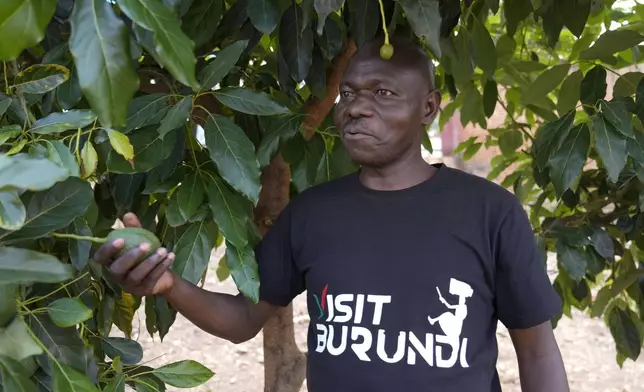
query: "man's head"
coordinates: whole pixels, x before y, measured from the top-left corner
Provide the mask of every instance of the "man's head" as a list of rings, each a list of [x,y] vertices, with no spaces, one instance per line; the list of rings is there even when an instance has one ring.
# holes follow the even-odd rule
[[[421,138],[426,126],[434,120],[440,104],[440,94],[435,90],[433,65],[422,48],[407,40],[393,37],[389,40],[394,48],[393,58],[386,60],[381,59],[379,51],[384,39],[379,38],[369,41],[353,56],[344,74],[339,87],[340,96],[334,115],[334,120],[344,144],[352,158],[358,164],[373,167],[383,167],[420,153]]]

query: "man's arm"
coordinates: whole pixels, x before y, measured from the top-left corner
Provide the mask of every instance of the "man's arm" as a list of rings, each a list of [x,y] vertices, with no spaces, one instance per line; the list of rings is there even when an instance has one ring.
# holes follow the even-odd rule
[[[569,388],[565,368],[559,348],[555,339],[550,321],[548,321],[533,327],[525,329],[510,329],[509,333],[517,355],[520,376],[521,388],[523,392],[569,392]]]

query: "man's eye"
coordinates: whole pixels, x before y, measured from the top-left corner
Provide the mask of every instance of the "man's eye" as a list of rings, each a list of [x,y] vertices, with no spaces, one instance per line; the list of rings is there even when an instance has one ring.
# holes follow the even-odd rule
[[[341,97],[344,98],[350,97],[352,94],[351,92],[347,91],[341,91],[340,94]]]
[[[389,96],[394,94],[390,91],[385,89],[380,89],[376,91],[377,96],[378,95],[380,95]]]

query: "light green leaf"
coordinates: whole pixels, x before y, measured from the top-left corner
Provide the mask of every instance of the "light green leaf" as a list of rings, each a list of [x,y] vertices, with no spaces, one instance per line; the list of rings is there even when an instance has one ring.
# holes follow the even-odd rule
[[[7,125],[9,126],[0,127],[0,146],[4,144],[6,141],[10,139],[18,136],[21,132],[21,127],[18,125]]]
[[[197,285],[208,265],[213,247],[218,233],[216,225],[214,223],[206,221],[201,221],[191,224],[178,240],[173,250],[176,256],[175,261],[172,267],[173,271],[183,278],[192,283]]]
[[[53,392],[99,392],[98,390],[86,376],[74,368],[68,365],[61,363],[53,365]]]
[[[226,247],[226,263],[236,285],[242,294],[255,303],[259,302],[259,284],[258,267],[253,250],[247,247],[241,248],[237,248],[233,245],[227,242]]]
[[[640,354],[642,345],[642,338],[636,325],[634,320],[637,320],[637,315],[629,309],[623,310],[615,306],[610,312],[607,318],[608,325],[615,342],[617,352],[634,361],[637,360]]]
[[[17,303],[19,284],[8,284],[4,283],[0,285],[0,327],[7,326],[17,313],[18,307],[18,301]]]
[[[29,131],[33,133],[42,134],[49,134],[58,133],[73,129],[82,128],[91,124],[97,119],[96,115],[90,110],[80,109],[81,110],[76,109],[65,112],[57,113],[53,113],[36,121]]]
[[[603,113],[599,113],[594,117],[592,125],[595,135],[595,147],[607,171],[609,180],[615,183],[626,163],[628,157],[627,150],[627,145],[625,137],[618,132],[610,121],[607,120]]]
[[[574,281],[579,282],[584,277],[587,263],[585,254],[577,248],[573,248],[559,239],[556,246],[557,258],[561,266]]]
[[[111,129],[107,130],[108,137],[110,144],[116,153],[117,153],[127,160],[132,160],[134,157],[134,149],[128,137],[122,133],[118,131]]]
[[[204,127],[206,144],[209,150],[211,158],[216,165],[222,177],[235,189],[241,193],[254,203],[258,202],[260,190],[260,175],[259,164],[255,155],[255,147],[242,130],[228,118],[215,114],[209,116]]]
[[[253,91],[243,88],[225,88],[215,92],[215,97],[223,104],[237,111],[253,115],[276,115],[289,113],[289,110],[272,100],[268,94],[258,91]]]
[[[264,134],[259,145],[257,155],[261,168],[268,166],[279,149],[280,145],[293,137],[300,130],[301,119],[301,115],[288,115],[290,116],[264,117],[260,118],[260,123],[264,124]]]
[[[200,72],[199,77],[202,82],[201,90],[209,90],[216,86],[232,69],[239,59],[242,53],[246,48],[248,44],[249,40],[239,40],[227,46],[216,54],[216,58],[211,62]]]
[[[44,38],[46,29],[56,9],[56,2],[49,0],[3,0],[0,3],[0,38],[0,60],[7,61],[16,59],[23,50],[34,46]]]
[[[398,0],[398,3],[402,6],[408,21],[412,28],[416,36],[424,38],[432,53],[436,58],[440,58],[442,54],[440,43],[440,36],[441,16],[439,10],[439,0]]]
[[[38,392],[38,388],[34,382],[30,379],[30,375],[21,363],[7,356],[0,355],[0,373],[3,387],[6,392]]]
[[[193,105],[192,96],[186,96],[169,109],[162,121],[158,131],[160,138],[164,138],[166,134],[184,125],[188,119],[192,111]]]
[[[508,156],[515,154],[517,148],[523,145],[524,140],[521,131],[515,129],[511,129],[500,134],[498,141],[500,149],[503,155]]]
[[[635,30],[631,30],[626,28],[615,30],[610,30],[603,33],[591,47],[581,52],[579,58],[582,60],[600,60],[619,52],[626,50],[635,46],[644,41],[644,36]]]
[[[245,198],[231,190],[224,181],[209,173],[205,183],[208,200],[214,219],[222,233],[230,243],[241,248],[245,247],[248,242],[247,223],[251,219],[252,205]]]
[[[130,338],[132,333],[132,325],[137,306],[138,308],[137,300],[133,295],[127,292],[122,292],[121,297],[116,300],[113,312],[113,321],[115,326],[124,333],[126,337]]]
[[[55,283],[70,279],[73,275],[73,270],[67,265],[62,263],[54,256],[26,249],[2,246],[0,249],[0,283],[11,283],[24,284],[36,282],[51,283]]]
[[[80,177],[80,170],[77,162],[73,154],[67,146],[58,140],[45,140],[41,143],[45,144],[46,152],[45,157],[68,171],[69,176]]]
[[[477,64],[485,73],[489,78],[493,76],[497,67],[497,58],[495,45],[488,31],[478,18],[472,18],[473,25],[472,39],[474,54]]]
[[[50,303],[47,307],[48,313],[52,321],[59,327],[69,327],[74,326],[92,317],[93,313],[79,298],[62,298]]]
[[[5,190],[0,192],[0,229],[11,230],[17,230],[24,225],[26,217],[26,210],[20,198],[17,190]]]
[[[253,25],[258,30],[264,34],[270,35],[274,31],[278,24],[281,16],[281,12],[278,1],[274,0],[249,0],[247,3],[246,11]]]
[[[326,20],[329,14],[338,10],[343,6],[344,0],[314,0],[314,7],[318,16],[317,34],[320,36],[322,35]]]
[[[178,388],[190,388],[198,386],[209,380],[214,374],[213,372],[196,361],[189,360],[185,360],[172,363],[153,370],[152,373],[165,383]]]
[[[539,99],[545,96],[562,83],[568,74],[570,68],[570,64],[558,64],[539,75],[529,89],[524,93],[523,98],[526,105],[535,103]]]
[[[569,189],[575,180],[579,178],[588,156],[591,137],[587,124],[583,123],[574,127],[563,140],[560,146],[551,157],[548,164],[550,168],[550,175],[556,190],[559,196]]]
[[[143,358],[143,349],[139,343],[130,339],[119,337],[107,337],[103,339],[105,353],[108,357],[113,359],[118,356],[124,365],[137,365]]]
[[[118,0],[117,2],[127,16],[140,26],[154,33],[155,48],[162,65],[181,83],[196,90],[200,87],[195,77],[195,69],[196,59],[194,51],[195,44],[181,29],[181,22],[177,16],[159,0]]]
[[[82,165],[81,167],[82,171],[82,178],[86,178],[92,175],[95,171],[97,167],[98,163],[98,155],[91,141],[87,140],[83,146],[80,153],[81,157]]]
[[[0,356],[5,356],[17,361],[21,361],[28,357],[42,354],[43,350],[32,337],[29,333],[28,328],[21,315],[13,319],[10,324],[3,328],[0,328]],[[2,248],[0,248],[0,262],[2,259]]]
[[[148,171],[158,166],[171,155],[177,139],[177,131],[170,132],[164,139],[159,138],[157,127],[151,126],[139,130],[131,135],[130,140],[134,153],[133,166],[120,154],[115,150],[110,151],[107,161],[107,167],[109,172],[126,174],[144,172]]]
[[[101,0],[77,0],[70,19],[71,25],[71,34],[69,42],[69,47],[76,66],[80,88],[100,120],[102,126],[107,128],[124,126],[126,121],[127,107],[139,86],[139,77],[135,70],[135,64],[130,55],[130,42],[127,28],[122,20],[115,13],[111,3]]]
[[[557,111],[561,116],[570,111],[575,109],[580,99],[581,84],[584,76],[581,70],[577,70],[566,77],[561,86],[557,102]]]
[[[35,191],[45,190],[52,187],[55,183],[65,180],[69,175],[67,171],[49,160],[41,158],[33,158],[26,156],[4,156],[0,155],[0,190],[15,189],[25,189]]]
[[[0,231],[0,243],[41,237],[61,228],[68,226],[75,218],[84,214],[90,204],[94,200],[93,191],[90,184],[76,177],[71,177],[64,181],[57,183],[51,188],[35,193],[28,192],[20,196],[27,209],[27,217],[24,225],[20,230],[11,232]]]
[[[43,94],[54,89],[69,79],[69,70],[63,66],[55,64],[35,64],[16,75],[13,87],[17,89],[20,93],[37,94]]]
[[[314,44],[313,33],[310,26],[304,27],[305,23],[303,16],[302,8],[298,5],[294,3],[284,12],[279,28],[279,52],[285,61],[292,79],[298,83],[307,78],[312,61],[312,52]]]

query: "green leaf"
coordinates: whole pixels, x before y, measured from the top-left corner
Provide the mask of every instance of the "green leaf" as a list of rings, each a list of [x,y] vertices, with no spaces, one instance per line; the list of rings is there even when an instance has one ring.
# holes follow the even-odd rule
[[[17,74],[14,82],[14,86],[20,93],[37,94],[43,94],[54,89],[69,79],[69,70],[63,66],[55,64],[37,64],[31,66]]]
[[[45,145],[46,151],[45,157],[68,171],[69,176],[78,177],[80,176],[80,170],[77,162],[74,156],[68,147],[60,141],[54,140],[43,140],[43,144]]]
[[[559,95],[557,101],[557,110],[560,116],[572,110],[575,109],[580,99],[581,89],[581,84],[584,76],[582,70],[577,70],[566,77],[566,78],[563,82],[559,91]]]
[[[82,164],[81,168],[82,170],[82,178],[86,178],[92,175],[96,171],[98,163],[98,155],[91,141],[87,140],[83,146],[80,153]]]
[[[17,302],[18,296],[18,284],[0,284],[0,328],[8,325],[10,321],[14,318],[17,312],[17,308],[18,304]]]
[[[354,38],[357,46],[360,47],[366,43],[369,40],[374,37],[378,28],[381,17],[378,2],[371,0],[347,0],[350,16],[350,24],[349,29],[351,34]]]
[[[605,98],[607,87],[606,79],[607,73],[606,69],[598,65],[587,72],[581,84],[580,93],[580,99],[583,105],[595,106],[599,100]],[[584,108],[588,114],[593,112],[587,108]]]
[[[558,3],[558,9],[561,13],[564,24],[577,38],[580,38],[583,32],[590,13],[592,0],[563,0]]]
[[[183,278],[196,285],[201,278],[208,265],[213,247],[217,236],[217,227],[212,222],[202,221],[191,224],[178,240],[173,250],[176,256],[175,261],[172,267],[173,271]]]
[[[0,355],[0,374],[4,390],[8,392],[38,392],[38,388],[34,382],[30,379],[30,375],[22,364],[18,361],[6,356]]]
[[[289,110],[272,100],[269,95],[263,92],[253,91],[243,88],[225,88],[216,91],[215,96],[221,103],[236,111],[253,115],[276,115],[289,113]]]
[[[177,141],[178,131],[170,132],[163,140],[159,137],[157,128],[153,126],[138,130],[129,138],[134,151],[133,165],[126,161],[124,157],[115,149],[109,152],[107,163],[107,167],[109,172],[127,174],[145,172],[150,170],[158,166],[171,155],[174,146]]]
[[[155,94],[148,94],[137,97],[132,100],[128,108],[128,116],[125,127],[122,131],[127,134],[133,130],[160,123],[164,118],[168,109],[167,105],[168,97],[166,94],[157,93]]]
[[[196,361],[189,360],[185,360],[172,363],[153,370],[152,373],[165,383],[178,388],[190,388],[198,386],[209,380],[214,374],[213,372]]]
[[[18,136],[21,132],[21,127],[17,125],[7,125],[9,126],[0,127],[0,146],[2,146],[6,141],[10,139]]]
[[[570,68],[570,64],[558,64],[539,75],[529,89],[524,93],[523,98],[526,104],[532,104],[549,93],[562,83],[568,74]]]
[[[107,337],[103,339],[105,354],[109,357],[113,359],[118,356],[124,365],[137,365],[143,358],[143,349],[139,343],[130,339],[118,337]]]
[[[205,181],[206,189],[209,205],[215,220],[219,228],[229,242],[238,247],[242,248],[248,244],[247,222],[251,219],[251,205],[247,200],[240,195],[234,192],[220,179],[208,173],[208,181]]]
[[[205,198],[205,190],[204,185],[199,173],[195,172],[190,176],[186,178],[176,192],[180,211],[186,220],[192,217],[203,202]]]
[[[302,155],[298,161],[291,166],[292,174],[292,180],[298,192],[301,192],[315,184],[319,166],[325,152],[325,146],[323,138],[316,132],[309,141],[303,142]],[[297,138],[302,138],[299,134]]]
[[[274,0],[249,0],[246,7],[247,13],[253,25],[258,30],[264,34],[270,35],[274,31],[278,24],[281,16],[281,12],[278,1]]]
[[[171,75],[181,83],[196,90],[200,87],[195,77],[195,69],[196,59],[194,51],[195,44],[181,29],[181,22],[175,14],[158,0],[118,0],[117,2],[125,14],[138,25],[154,33],[155,48],[162,65],[167,68]]]
[[[616,53],[626,50],[635,46],[644,41],[644,36],[636,31],[623,28],[623,29],[606,31],[596,40],[593,46],[581,52],[579,58],[582,60],[601,60]]]
[[[301,119],[301,115],[290,115],[282,117],[264,117],[260,118],[260,123],[263,123],[264,131],[257,153],[259,163],[261,168],[268,166],[278,151],[281,144],[292,138],[300,130]]]
[[[47,190],[35,193],[24,193],[21,198],[27,209],[27,217],[24,225],[19,231],[7,232],[0,231],[0,243],[28,239],[39,238],[68,225],[77,217],[83,215],[93,200],[93,191],[88,183],[76,177],[71,177],[66,180],[58,183]]]
[[[131,337],[132,331],[132,325],[135,313],[138,306],[137,303],[137,299],[131,294],[123,291],[120,298],[117,299],[112,315],[114,324],[120,330],[124,333],[127,338]]]
[[[102,392],[125,392],[125,375],[122,374],[114,376],[110,381],[105,387]]]
[[[344,0],[314,0],[314,6],[318,17],[317,34],[321,36],[322,35],[326,20],[329,14],[338,10],[343,6]]]
[[[260,175],[259,164],[255,155],[255,147],[242,130],[231,119],[215,114],[209,116],[204,127],[206,144],[209,150],[211,159],[216,165],[221,175],[233,188],[241,193],[254,203],[258,202],[260,190]]]
[[[87,264],[89,260],[92,244],[91,242],[70,239],[68,243],[68,249],[72,265],[79,271],[83,270]],[[70,226],[71,232],[74,234],[82,236],[92,236],[92,233],[87,223],[84,219],[79,217],[74,219]]]
[[[397,0],[402,7],[409,23],[417,37],[424,38],[431,52],[436,58],[440,58],[442,54],[440,43],[440,38],[441,16],[439,10],[439,0]]]
[[[168,111],[165,117],[164,117],[158,130],[160,138],[164,138],[166,134],[167,134],[173,130],[183,126],[187,121],[192,111],[193,105],[192,96],[187,96],[183,98]]]
[[[485,116],[489,118],[493,115],[496,109],[498,97],[498,88],[497,83],[493,80],[488,79],[484,85],[483,102],[483,107]]]
[[[637,87],[644,76],[644,73],[638,72],[627,72],[620,76],[615,83],[613,89],[613,95],[616,97],[630,97],[636,93]]]
[[[313,33],[310,27],[303,28],[305,22],[303,18],[302,9],[299,5],[293,4],[284,12],[279,28],[279,50],[285,61],[292,79],[298,83],[307,78],[312,61],[312,53],[314,42],[313,37]]]
[[[73,270],[67,265],[60,262],[56,257],[43,253],[21,248],[8,247],[2,246],[0,249],[0,283],[7,283],[26,284],[35,282],[54,283],[65,281],[73,276]]]
[[[80,88],[100,120],[101,125],[107,128],[125,126],[128,105],[138,88],[140,83],[138,75],[135,70],[135,63],[130,55],[130,41],[127,28],[123,21],[115,13],[111,3],[101,0],[77,0],[70,19],[71,25],[71,34],[69,42],[69,49],[75,62]]]
[[[248,45],[249,40],[238,40],[218,52],[215,59],[211,62],[200,72],[199,77],[202,83],[201,90],[207,90],[211,89],[221,82],[221,81],[232,69],[239,59],[241,55]]]
[[[634,138],[632,118],[631,114],[628,109],[626,101],[618,100],[613,100],[609,102],[603,101],[601,103],[601,110],[606,120],[608,120],[614,127],[618,131],[623,135],[629,138]]]
[[[550,174],[552,181],[559,196],[563,195],[566,190],[570,189],[574,181],[579,178],[588,156],[591,138],[587,124],[583,123],[574,127],[566,136],[559,147],[550,158],[548,164],[550,168]]]
[[[56,9],[56,2],[48,0],[33,0],[29,1],[21,0],[3,0],[0,5],[0,36],[2,39],[0,45],[0,60],[7,61],[16,59],[23,50],[36,45],[45,37],[45,31]]]
[[[637,315],[629,309],[623,310],[618,307],[613,307],[608,316],[607,321],[611,334],[615,341],[617,352],[634,361],[637,360],[640,354],[642,345],[642,337],[639,332],[635,323],[633,320],[637,320]]]
[[[70,111],[59,113],[53,113],[36,121],[29,131],[33,133],[42,134],[47,134],[60,133],[69,130],[75,130],[92,124],[97,118],[91,110],[70,110]]]
[[[14,318],[10,324],[3,328],[0,328],[0,357],[5,356],[17,361],[21,361],[28,357],[42,354],[43,350],[29,333],[28,328],[21,316]],[[2,256],[2,251],[0,247],[0,256]]]
[[[69,175],[67,171],[49,160],[40,158],[33,158],[26,156],[4,156],[0,155],[0,190],[23,189],[38,191],[50,188],[56,183],[67,179]]]
[[[145,374],[141,376],[137,376],[134,380],[135,387],[137,392],[164,392],[166,391],[164,383],[156,377],[150,374]]]
[[[607,120],[603,113],[599,113],[594,117],[592,125],[595,136],[595,147],[607,171],[609,180],[615,183],[626,163],[628,157],[627,150],[627,145],[625,137],[619,133],[611,122]]]
[[[488,31],[478,18],[472,18],[473,22],[472,40],[474,52],[474,57],[479,67],[490,79],[494,74],[497,67],[497,58],[495,45]]]
[[[122,133],[116,130],[108,129],[107,131],[108,137],[110,144],[116,153],[117,153],[127,160],[132,160],[134,157],[134,149],[128,137]]]
[[[79,80],[78,71],[75,67],[70,70],[70,79],[59,86],[56,90],[56,96],[61,107],[66,110],[69,110],[75,107],[79,103],[83,96],[83,94]],[[93,105],[97,113],[100,113],[97,105]]]
[[[227,242],[226,247],[226,263],[236,285],[242,294],[255,303],[259,301],[259,283],[258,267],[253,250],[250,247],[238,248]]]
[[[592,244],[597,253],[604,258],[609,260],[613,258],[615,253],[614,243],[609,233],[605,230],[601,228],[595,228],[591,237]]]
[[[574,281],[579,282],[584,277],[586,269],[586,258],[584,253],[578,249],[574,248],[559,240],[556,245],[557,257],[560,264],[566,272]]]
[[[99,392],[98,390],[88,378],[77,370],[70,366],[62,363],[59,363],[53,366],[53,392]]]
[[[212,39],[215,34],[219,22],[224,11],[225,2],[222,0],[194,0],[186,14],[183,16],[183,20],[181,26],[187,35],[192,40],[197,48],[204,46]],[[189,2],[183,1],[184,4]]]
[[[531,0],[506,0],[503,4],[504,17],[507,21],[507,32],[510,37],[514,36],[520,23],[528,17],[533,11]]]
[[[69,327],[74,326],[92,317],[93,313],[79,298],[61,298],[49,304],[47,308],[48,313],[52,321],[59,327]]]
[[[0,192],[0,229],[11,230],[18,230],[24,225],[26,217],[26,210],[21,200],[17,190],[5,190]]]
[[[12,99],[8,97],[4,98],[0,98],[0,116],[4,115],[7,110],[11,105],[12,101]]]
[[[521,131],[514,129],[512,129],[505,132],[499,136],[499,147],[503,155],[508,156],[513,155],[516,151],[516,149],[523,145],[523,137]]]

